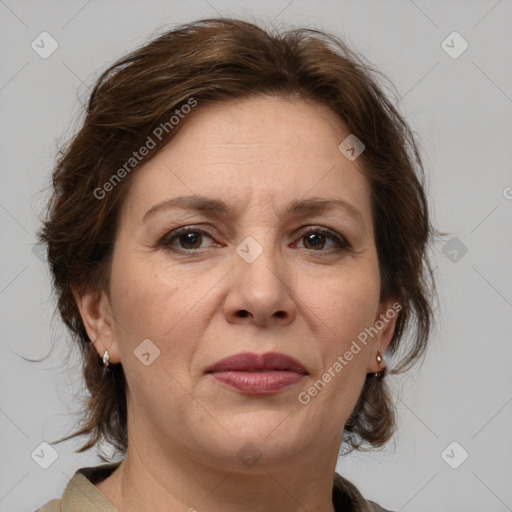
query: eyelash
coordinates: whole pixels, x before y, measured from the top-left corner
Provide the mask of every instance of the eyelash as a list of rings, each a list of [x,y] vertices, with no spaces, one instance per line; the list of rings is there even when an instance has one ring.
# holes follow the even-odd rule
[[[213,240],[213,236],[209,233],[201,229],[190,227],[183,227],[166,234],[160,241],[158,245],[167,251],[185,254],[192,254],[200,251],[203,249],[187,249],[172,247],[171,243],[182,235],[190,233],[205,235]],[[343,251],[350,251],[351,247],[345,238],[328,229],[320,227],[312,227],[302,232],[299,238],[302,239],[313,233],[320,234],[334,241],[338,246],[338,248],[327,250],[322,249],[318,250],[313,249],[309,249],[309,251],[320,253],[329,253],[327,254],[337,253]]]

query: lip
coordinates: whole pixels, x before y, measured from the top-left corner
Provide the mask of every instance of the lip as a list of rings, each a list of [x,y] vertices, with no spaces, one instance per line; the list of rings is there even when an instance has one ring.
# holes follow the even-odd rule
[[[288,355],[276,352],[270,352],[262,354],[244,352],[230,356],[218,361],[213,365],[206,369],[206,373],[213,373],[231,371],[253,372],[272,371],[286,371],[298,373],[306,376],[307,372],[302,364],[296,359]]]
[[[211,374],[215,379],[228,387],[244,394],[253,395],[264,395],[273,394],[295,385],[299,381],[308,373],[300,362],[290,356],[275,352],[260,354],[246,352],[233,355],[219,361],[206,370],[206,374]]]

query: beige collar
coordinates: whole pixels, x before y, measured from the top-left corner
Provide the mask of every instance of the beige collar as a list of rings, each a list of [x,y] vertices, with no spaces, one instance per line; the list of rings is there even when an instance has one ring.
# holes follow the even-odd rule
[[[121,462],[116,462],[93,467],[87,467],[78,469],[68,483],[60,500],[53,500],[37,511],[44,512],[118,512],[116,508],[111,504],[94,484],[105,479],[119,466]],[[336,512],[390,512],[371,501],[365,500],[357,488],[349,481],[335,472],[333,486],[333,502]]]

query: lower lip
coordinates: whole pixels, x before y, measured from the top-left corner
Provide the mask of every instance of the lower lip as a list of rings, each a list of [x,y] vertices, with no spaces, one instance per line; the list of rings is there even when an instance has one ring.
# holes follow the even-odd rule
[[[304,375],[291,371],[278,371],[256,372],[234,371],[213,372],[212,374],[216,379],[236,390],[245,394],[256,395],[265,395],[275,393],[291,386],[298,382]]]

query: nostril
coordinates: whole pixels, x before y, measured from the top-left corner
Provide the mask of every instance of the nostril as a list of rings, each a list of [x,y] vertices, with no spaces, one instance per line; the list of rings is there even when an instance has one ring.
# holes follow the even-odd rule
[[[238,315],[241,317],[245,317],[249,314],[248,313],[246,310],[243,310],[239,311]]]

